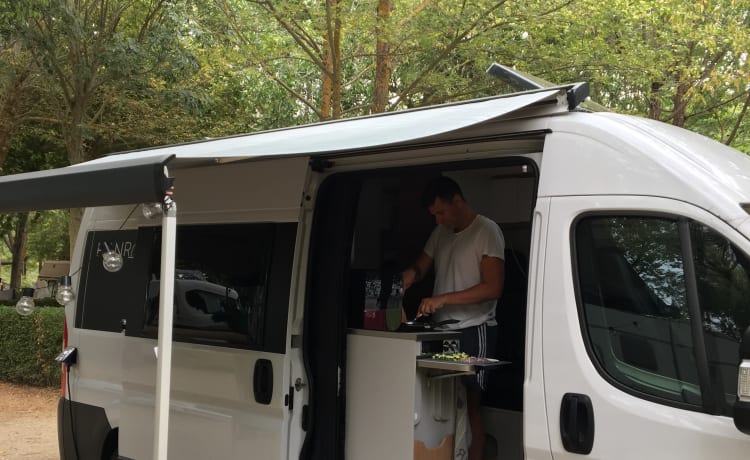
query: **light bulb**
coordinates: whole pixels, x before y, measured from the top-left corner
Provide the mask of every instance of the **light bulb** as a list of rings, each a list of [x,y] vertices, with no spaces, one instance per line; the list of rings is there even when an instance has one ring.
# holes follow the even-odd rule
[[[71,278],[69,275],[61,276],[55,297],[57,302],[61,305],[64,306],[75,299],[75,294],[72,288]]]
[[[148,219],[152,219],[159,216],[163,214],[162,204],[157,202],[152,203],[144,203],[142,206],[142,211],[144,216]]]
[[[123,264],[123,260],[122,255],[114,251],[108,250],[102,254],[103,260],[103,268],[109,272],[117,272],[122,268]]]
[[[16,305],[16,310],[19,315],[26,316],[32,314],[35,309],[35,304],[33,299],[34,289],[30,288],[23,288],[22,291],[22,295]]]

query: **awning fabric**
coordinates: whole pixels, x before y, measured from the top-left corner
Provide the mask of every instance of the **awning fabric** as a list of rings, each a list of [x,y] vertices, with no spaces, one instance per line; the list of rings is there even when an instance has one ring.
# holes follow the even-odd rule
[[[334,121],[201,141],[147,150],[136,151],[97,159],[91,163],[103,164],[114,160],[121,155],[137,158],[146,157],[159,153],[173,153],[177,159],[209,159],[220,158],[233,159],[290,155],[308,155],[323,156],[345,152],[364,151],[386,147],[404,147],[421,142],[458,138],[464,129],[497,119],[535,105],[545,114],[568,111],[566,96],[567,87],[561,87],[477,100]]]
[[[161,201],[171,182],[166,176],[164,166],[174,158],[187,162],[196,161],[300,155],[322,156],[365,151],[383,148],[406,147],[423,142],[461,139],[461,133],[467,128],[493,121],[524,109],[524,116],[539,115],[567,111],[566,95],[572,87],[559,87],[476,100],[295,127],[116,154],[65,168],[0,177],[0,213],[52,209],[86,207]]]

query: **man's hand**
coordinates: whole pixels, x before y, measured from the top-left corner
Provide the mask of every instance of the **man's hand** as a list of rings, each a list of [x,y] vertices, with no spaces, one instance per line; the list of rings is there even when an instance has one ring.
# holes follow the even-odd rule
[[[422,299],[418,311],[417,317],[425,316],[433,314],[438,309],[443,307],[447,302],[447,297],[444,295],[437,295],[439,296],[430,297]]]

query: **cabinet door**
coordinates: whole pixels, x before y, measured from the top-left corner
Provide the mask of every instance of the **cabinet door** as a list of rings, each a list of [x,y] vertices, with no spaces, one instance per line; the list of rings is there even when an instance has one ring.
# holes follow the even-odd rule
[[[554,459],[573,458],[585,453],[591,458],[677,458],[682,459],[747,458],[750,438],[735,429],[730,413],[735,391],[740,332],[750,323],[750,269],[748,241],[714,216],[684,203],[659,198],[627,197],[568,197],[551,199],[545,262],[542,313],[544,380],[551,448]]]

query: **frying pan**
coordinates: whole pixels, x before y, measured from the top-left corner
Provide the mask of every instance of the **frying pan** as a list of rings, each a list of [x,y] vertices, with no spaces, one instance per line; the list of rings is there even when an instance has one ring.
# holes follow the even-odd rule
[[[415,320],[402,322],[396,331],[399,332],[428,332],[433,331],[437,328],[450,324],[454,324],[460,321],[456,319],[448,319],[443,321],[435,322],[430,320],[424,321],[419,321]]]

